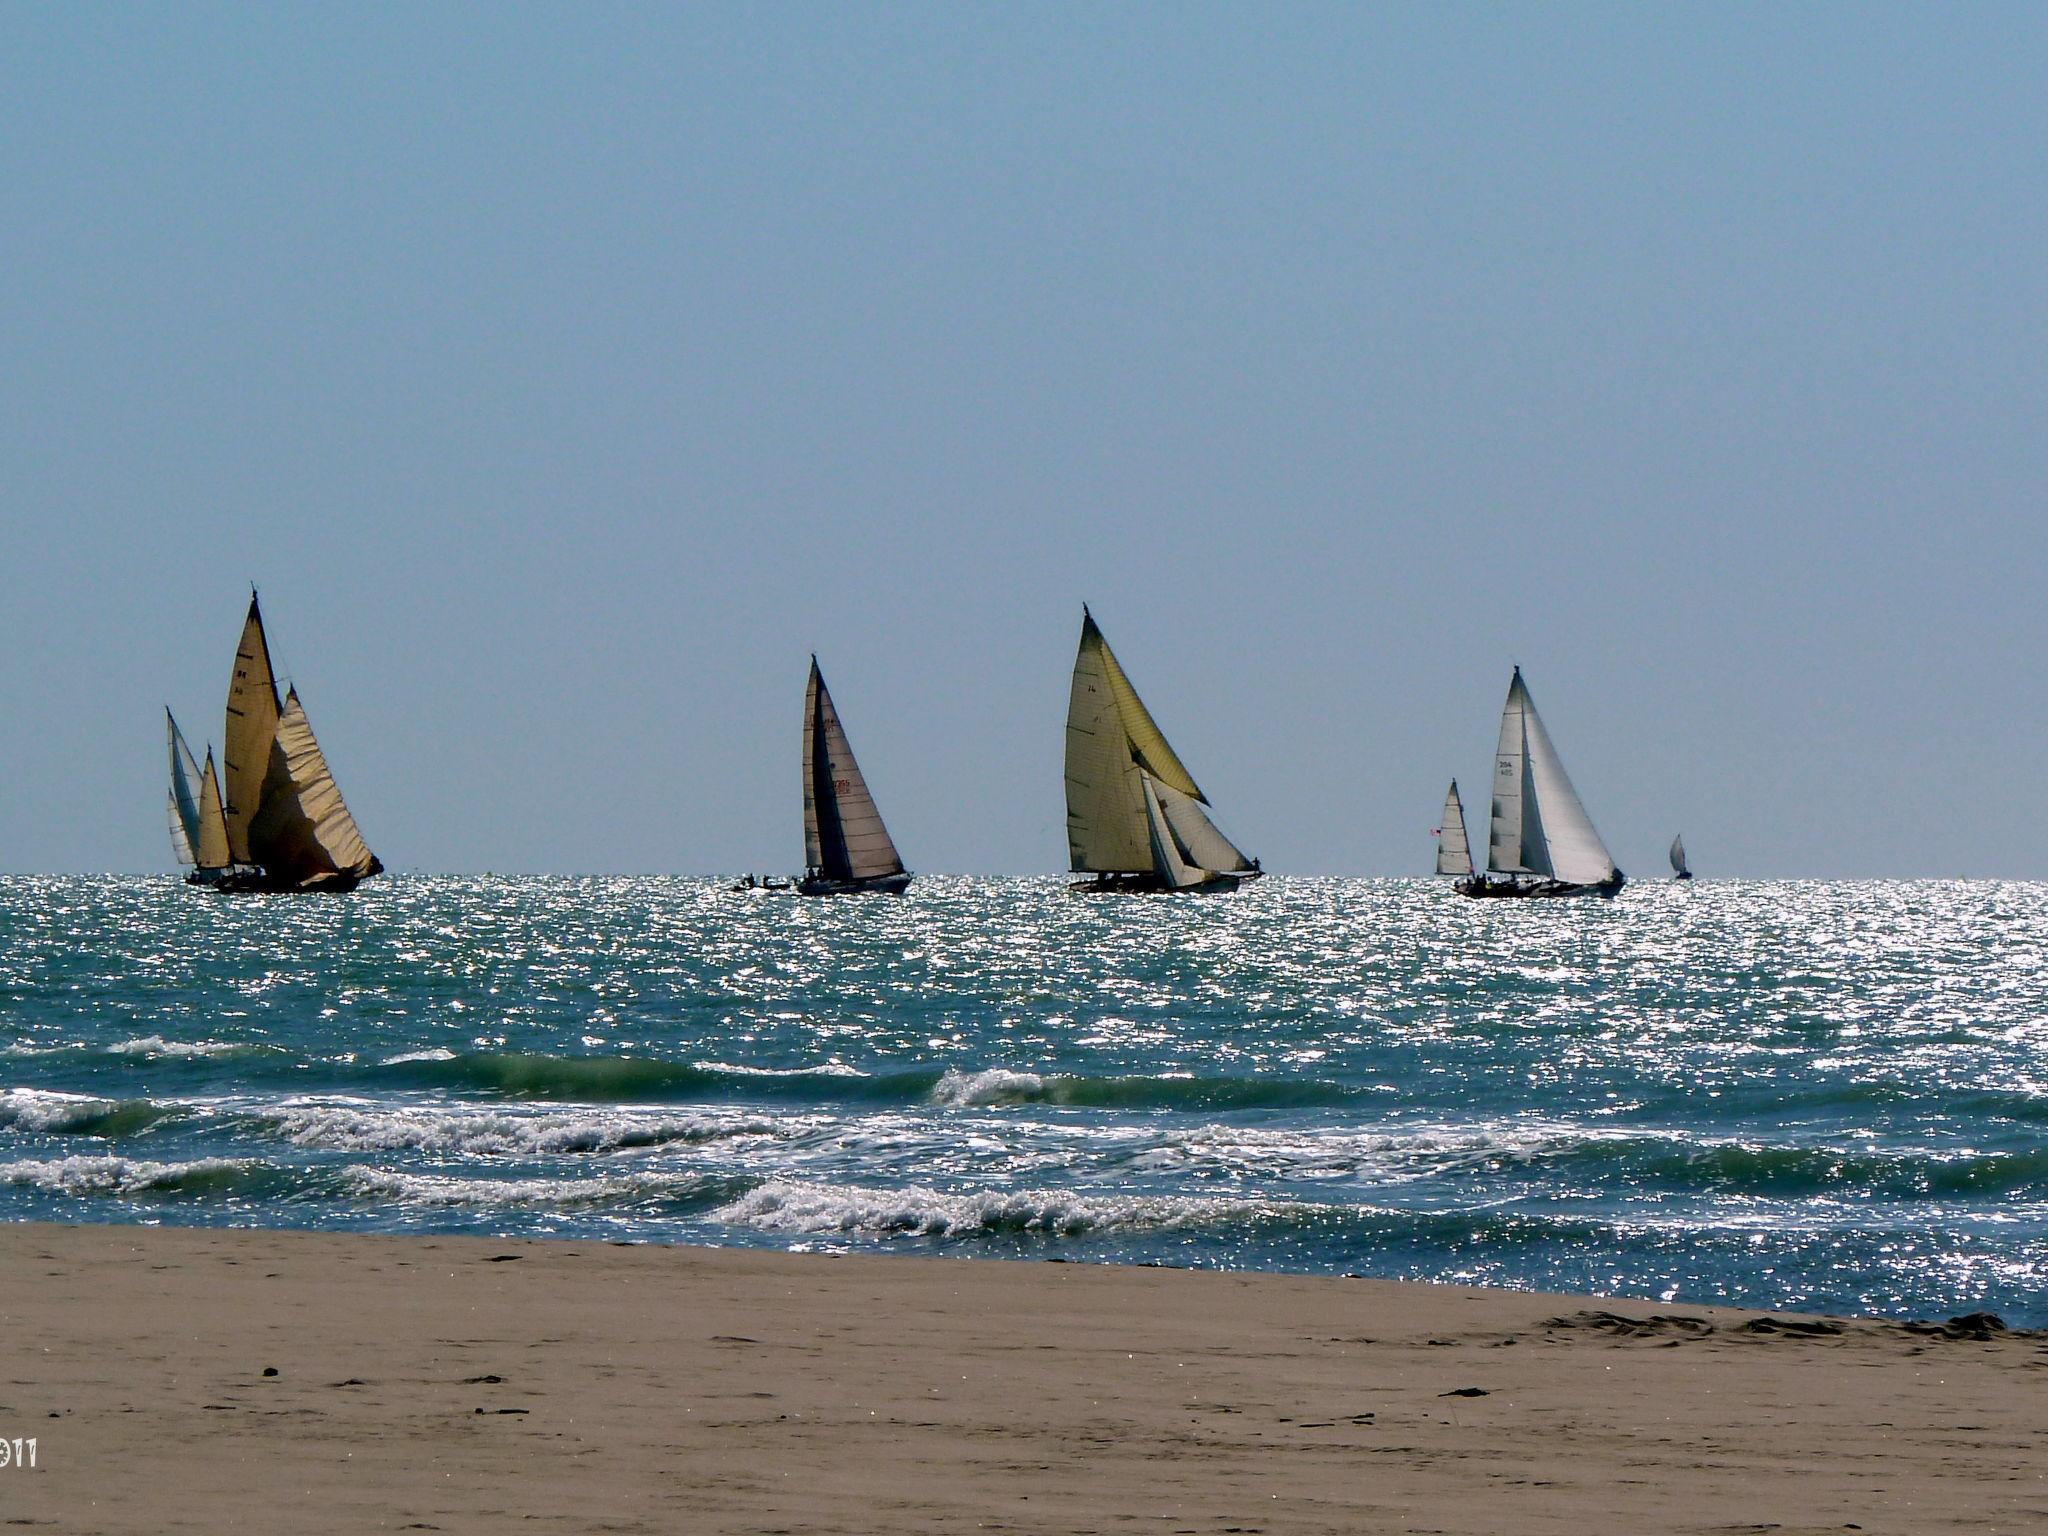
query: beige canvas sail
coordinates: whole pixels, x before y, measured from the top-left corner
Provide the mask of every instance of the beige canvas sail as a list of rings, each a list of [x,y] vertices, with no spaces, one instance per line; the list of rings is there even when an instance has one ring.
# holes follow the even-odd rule
[[[258,863],[250,844],[250,826],[260,807],[281,712],[258,600],[253,592],[237,651],[226,709],[222,785],[226,829],[232,862],[239,864]]]
[[[368,849],[337,787],[295,691],[288,694],[276,729],[260,808],[250,827],[250,846],[254,859],[270,875],[282,881],[304,885],[338,873],[364,878],[383,868]]]
[[[832,880],[867,880],[901,873],[905,869],[864,779],[814,655],[807,687],[803,737],[805,843],[807,868]]]
[[[1086,608],[1073,675],[1067,729],[1065,771],[1071,868],[1077,871],[1128,873],[1155,872],[1147,804],[1140,776],[1147,773],[1163,787],[1204,805],[1206,798],[1163,736]]]
[[[198,867],[204,869],[223,869],[231,863],[228,835],[213,754],[210,747],[201,779],[199,795],[199,829],[196,853]]]

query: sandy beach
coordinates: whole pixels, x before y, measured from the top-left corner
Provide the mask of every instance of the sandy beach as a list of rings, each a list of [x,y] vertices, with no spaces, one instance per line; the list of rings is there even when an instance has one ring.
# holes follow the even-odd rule
[[[0,1471],[0,1520],[67,1531],[175,1531],[1122,1532],[2018,1532],[2048,1529],[2048,1337],[1437,1286],[1052,1263],[829,1256],[605,1244],[18,1224],[0,1242],[0,1435],[37,1439],[35,1467]]]

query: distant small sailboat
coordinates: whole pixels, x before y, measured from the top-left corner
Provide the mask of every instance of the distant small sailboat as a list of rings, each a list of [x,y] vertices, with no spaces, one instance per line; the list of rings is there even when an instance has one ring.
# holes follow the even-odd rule
[[[1447,796],[1438,833],[1436,874],[1440,876],[1470,876],[1475,872],[1461,799],[1455,779],[1452,779]]]
[[[1065,778],[1071,870],[1094,877],[1068,886],[1074,892],[1173,892],[1230,890],[1263,874],[1210,820],[1207,800],[1150,716],[1085,605],[1084,621],[1072,679],[1065,754]]]
[[[858,765],[814,654],[806,694],[803,740],[806,874],[795,886],[801,894],[814,896],[871,892],[898,894],[912,881],[888,833]]]
[[[211,748],[202,773],[170,710],[166,708],[170,777],[168,796],[169,829],[176,861],[192,870],[189,883],[210,884],[218,880],[230,865],[224,817]]]
[[[1460,881],[1455,888],[1462,895],[1477,897],[1523,897],[1614,896],[1626,884],[1585,810],[1544,727],[1517,666],[1513,674],[1502,717],[1492,795],[1487,872]]]
[[[1669,859],[1676,880],[1691,881],[1694,877],[1687,864],[1686,855],[1681,835],[1675,835],[1669,850]]]
[[[178,784],[190,778],[192,757],[172,721],[172,802],[174,847],[190,850],[195,868],[188,880],[223,893],[347,891],[384,868],[365,844],[326,763],[295,689],[279,703],[257,596],[253,591],[229,688],[222,772],[216,776],[211,750],[194,798],[195,818],[187,822]]]

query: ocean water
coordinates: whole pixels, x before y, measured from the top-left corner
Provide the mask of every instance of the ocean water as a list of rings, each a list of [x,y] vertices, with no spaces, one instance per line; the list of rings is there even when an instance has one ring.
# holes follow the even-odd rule
[[[19,1219],[489,1233],[1362,1274],[1900,1316],[1992,1309],[2014,1324],[2048,1325],[2048,885],[1956,882],[1644,884],[1612,902],[1471,903],[1431,880],[1268,879],[1235,896],[1070,898],[1059,879],[922,879],[907,897],[811,901],[691,879],[385,878],[346,898],[216,898],[162,878],[0,879],[0,1217]]]

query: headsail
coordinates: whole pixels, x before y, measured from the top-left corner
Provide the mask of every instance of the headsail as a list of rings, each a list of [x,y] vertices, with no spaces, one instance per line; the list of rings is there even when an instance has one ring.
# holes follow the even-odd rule
[[[199,830],[196,848],[198,868],[206,870],[226,869],[231,862],[226,824],[213,754],[209,747],[201,780],[199,809],[200,813]]]
[[[239,643],[227,703],[223,755],[224,812],[232,861],[238,864],[263,863],[251,848],[250,827],[260,808],[281,712],[257,595],[253,592]]]
[[[201,826],[200,770],[170,711],[166,708],[169,768],[168,812],[170,833],[174,855],[181,865],[197,865]]]
[[[1529,783],[1534,802],[1541,807],[1538,831],[1546,844],[1549,871],[1556,879],[1573,884],[1595,885],[1612,879],[1616,872],[1615,863],[1585,810],[1527,692],[1523,686],[1524,721],[1528,751]],[[1525,832],[1532,819],[1525,808]]]
[[[1686,855],[1681,835],[1675,835],[1669,850],[1669,860],[1674,873],[1682,876],[1690,873],[1686,860]]]
[[[1442,815],[1435,872],[1439,875],[1470,876],[1474,869],[1461,799],[1455,779],[1450,784]]]
[[[813,655],[806,696],[803,746],[806,865],[827,880],[859,881],[903,873],[904,866],[867,787],[816,661]]]
[[[1153,874],[1177,889],[1176,863],[1211,873],[1250,873],[1256,866],[1213,825],[1203,793],[1152,718],[1086,607],[1072,680],[1065,752],[1065,780],[1071,869],[1106,874]]]
[[[336,875],[367,879],[383,867],[366,846],[332,776],[295,690],[289,693],[275,731],[258,814],[251,821],[248,834],[252,858],[272,877],[290,885],[309,886]]]

